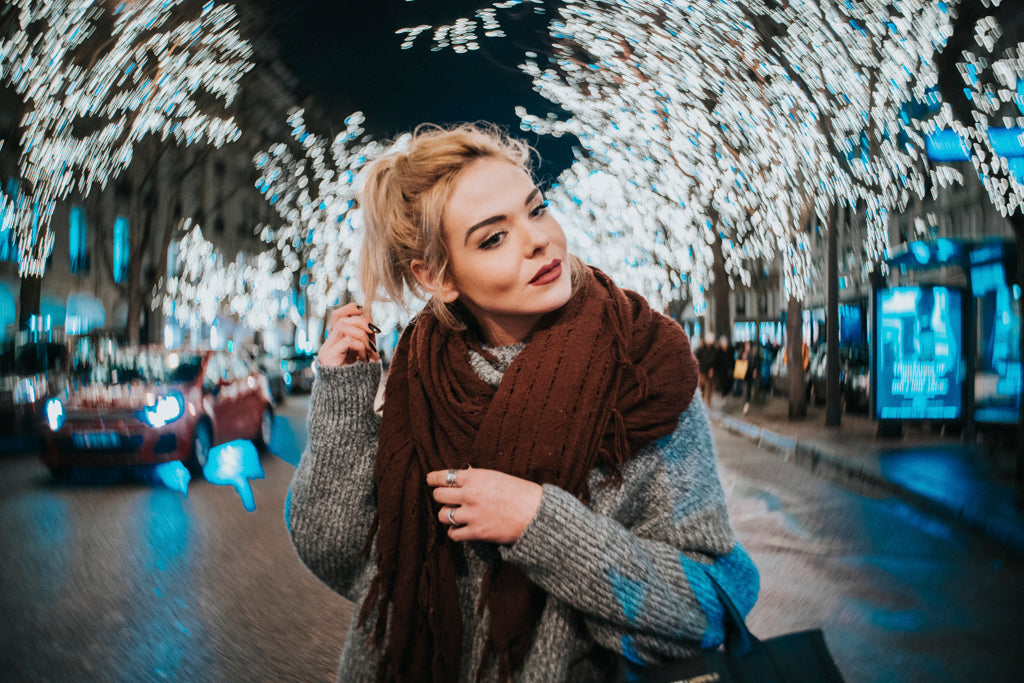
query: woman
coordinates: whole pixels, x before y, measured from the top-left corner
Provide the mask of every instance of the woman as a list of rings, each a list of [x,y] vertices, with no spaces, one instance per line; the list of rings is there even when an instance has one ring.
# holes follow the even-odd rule
[[[324,582],[357,605],[339,667],[339,681],[601,680],[619,654],[641,663],[688,655],[722,642],[722,610],[707,575],[713,574],[746,612],[757,598],[757,572],[729,528],[707,417],[695,392],[698,368],[680,327],[569,254],[565,237],[528,172],[529,148],[489,127],[465,125],[449,129],[419,127],[407,150],[392,152],[369,165],[360,191],[367,232],[360,264],[364,291],[402,301],[408,289],[430,301],[404,331],[390,366],[381,418],[372,409],[381,372],[369,310],[350,303],[332,314],[311,400],[308,445],[292,482],[286,518],[301,560]]]

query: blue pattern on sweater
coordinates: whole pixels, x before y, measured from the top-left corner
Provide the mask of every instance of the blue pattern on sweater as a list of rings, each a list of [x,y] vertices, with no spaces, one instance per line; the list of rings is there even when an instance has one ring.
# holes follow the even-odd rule
[[[637,623],[637,619],[645,609],[647,588],[645,584],[609,568],[606,573],[614,594],[622,608],[624,614],[631,623]]]
[[[724,642],[724,608],[719,600],[709,577],[711,573],[734,602],[741,614],[746,615],[755,603],[759,588],[759,576],[752,560],[740,544],[736,543],[732,551],[727,555],[718,558],[710,566],[692,560],[681,554],[680,561],[692,590],[705,614],[707,624],[702,637],[701,648],[706,649],[717,647]]]
[[[290,522],[290,514],[292,491],[291,487],[289,487],[284,505],[285,524],[288,532],[290,533],[291,529]]]
[[[627,659],[631,662],[638,665],[645,665],[644,661],[636,651],[632,644],[631,637],[628,635],[621,635],[622,653]]]

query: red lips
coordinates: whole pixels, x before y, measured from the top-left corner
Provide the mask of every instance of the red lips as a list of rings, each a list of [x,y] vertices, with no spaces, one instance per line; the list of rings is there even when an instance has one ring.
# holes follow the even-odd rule
[[[555,259],[550,263],[541,268],[528,283],[532,285],[544,285],[553,282],[559,278],[561,274],[561,260]]]

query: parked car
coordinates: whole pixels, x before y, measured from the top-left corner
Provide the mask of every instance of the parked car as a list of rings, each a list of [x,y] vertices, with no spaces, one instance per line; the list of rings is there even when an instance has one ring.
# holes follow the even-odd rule
[[[283,369],[284,361],[278,357],[264,352],[255,355],[253,359],[267,379],[270,391],[275,403],[280,404],[284,402],[287,396],[291,391],[291,375]]]
[[[281,361],[281,365],[289,382],[292,392],[310,393],[315,377],[315,354],[299,352],[285,355]]]
[[[851,357],[847,362],[843,380],[843,398],[845,410],[849,412],[859,412],[864,413],[868,412],[870,407],[869,398],[870,373],[868,358],[866,354]]]
[[[825,404],[827,396],[827,345],[823,344],[814,351],[808,372],[809,394],[816,404],[821,405]],[[867,350],[865,346],[840,346],[840,370],[839,374],[840,396],[845,397],[847,379],[851,366],[863,367],[866,373],[867,355]],[[866,406],[866,395],[867,390],[865,384],[863,401]],[[862,400],[855,397],[855,402]]]
[[[71,468],[140,465],[182,460],[196,472],[205,465],[211,446],[236,439],[252,439],[263,447],[270,441],[273,422],[272,401],[266,379],[251,360],[223,351],[201,350],[166,350],[161,347],[101,347],[78,364],[61,396],[50,397],[43,405],[37,422],[41,441],[40,454],[45,465],[57,476]]]
[[[67,366],[67,350],[62,340],[48,338],[31,340],[27,339],[9,340],[0,347],[0,445],[13,450],[29,446],[31,440],[35,437],[33,425],[37,409],[60,385]]]

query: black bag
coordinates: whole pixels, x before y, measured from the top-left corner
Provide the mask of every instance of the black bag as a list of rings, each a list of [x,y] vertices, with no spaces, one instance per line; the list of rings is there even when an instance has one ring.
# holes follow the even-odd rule
[[[725,611],[725,642],[723,648],[706,651],[695,657],[647,666],[638,666],[622,658],[615,681],[628,683],[761,683],[842,683],[843,679],[826,645],[822,631],[815,629],[759,640],[750,632],[738,610],[714,578],[710,577]]]

